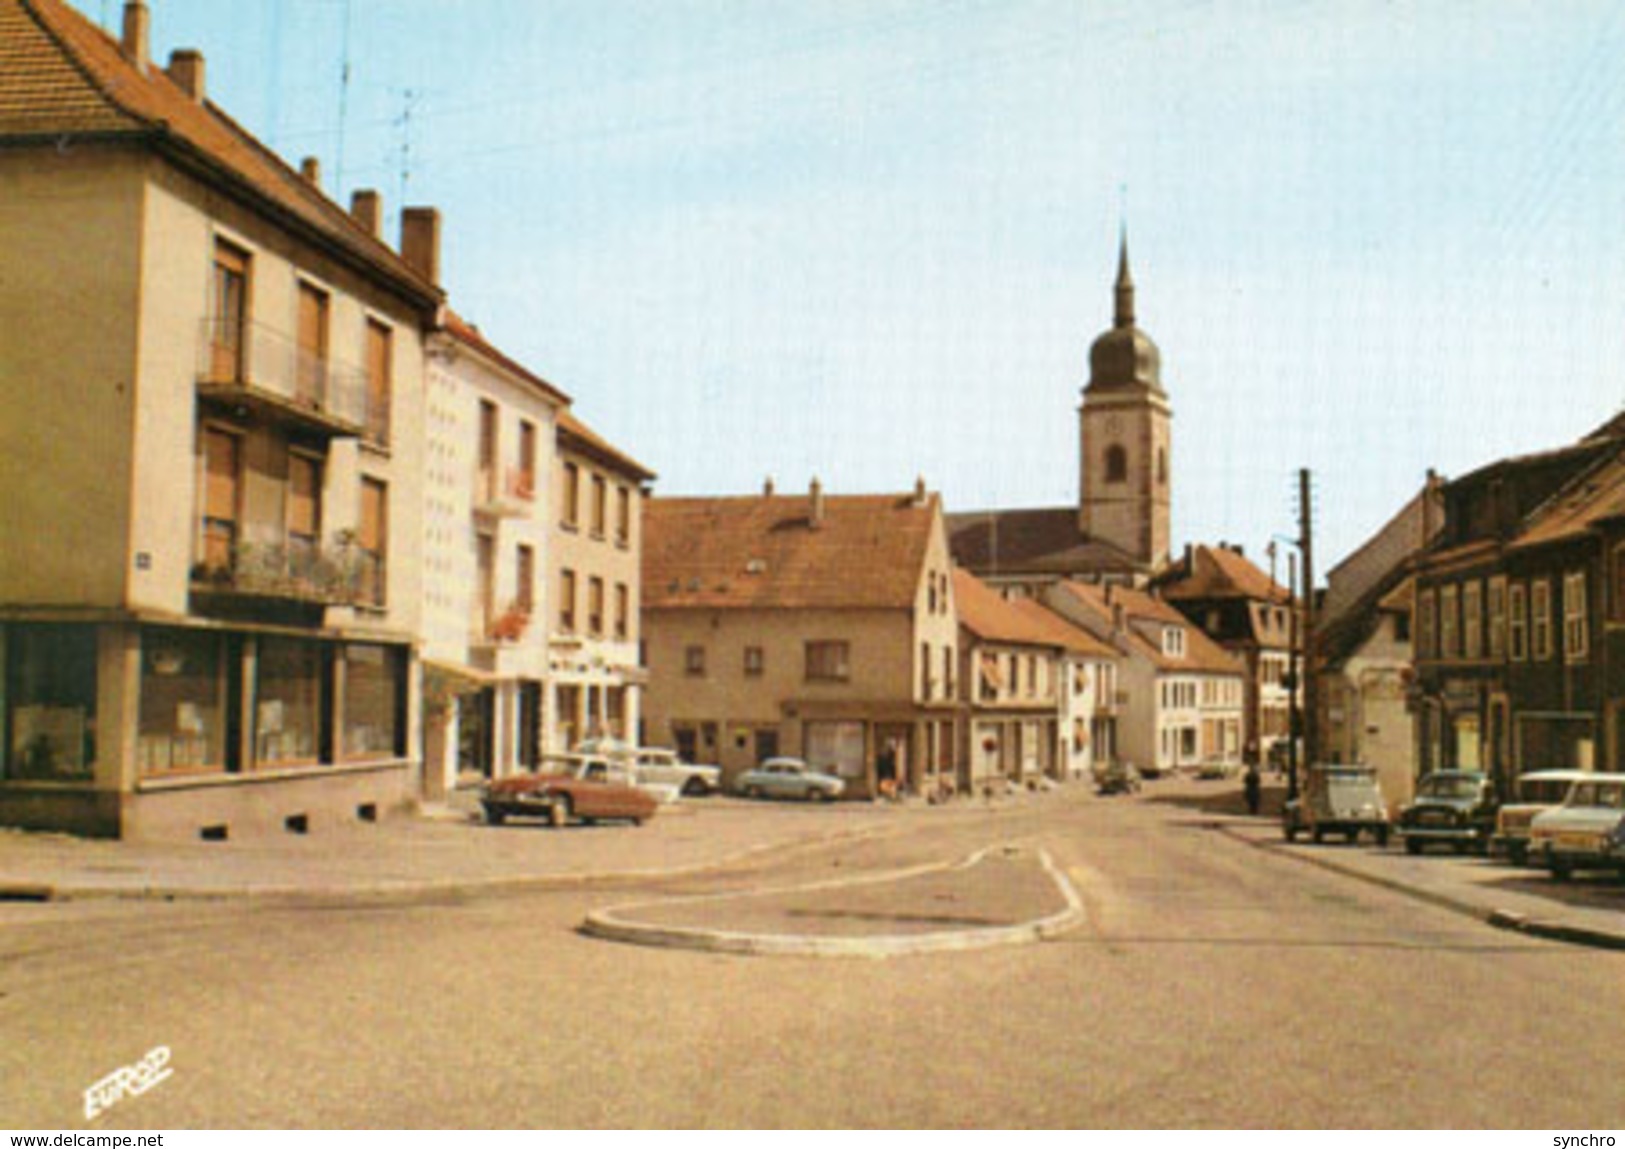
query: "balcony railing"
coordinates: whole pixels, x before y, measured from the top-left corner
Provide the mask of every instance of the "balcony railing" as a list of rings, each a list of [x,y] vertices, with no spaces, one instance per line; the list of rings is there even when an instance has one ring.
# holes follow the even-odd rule
[[[264,417],[334,436],[363,435],[388,441],[388,411],[369,411],[369,391],[364,370],[327,356],[313,355],[285,333],[261,323],[236,323],[215,317],[202,322],[198,347],[198,380],[201,394],[249,407]]]
[[[237,543],[226,549],[212,548],[205,561],[197,564],[191,573],[194,587],[211,592],[328,605],[345,605],[375,601],[370,593],[381,589],[381,563],[348,540],[324,546],[311,540],[292,539],[282,543]]]
[[[497,475],[483,471],[476,480],[474,510],[478,514],[494,518],[527,518],[532,514],[535,500],[535,472],[514,466],[508,469],[499,481]]]

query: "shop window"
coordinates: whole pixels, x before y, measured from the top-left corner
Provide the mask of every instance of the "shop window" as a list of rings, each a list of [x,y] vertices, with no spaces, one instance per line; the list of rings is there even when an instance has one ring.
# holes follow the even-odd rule
[[[267,636],[259,639],[256,665],[254,751],[257,766],[286,766],[321,762],[323,699],[323,646],[315,642]]]
[[[0,710],[6,734],[1,774],[8,780],[90,782],[96,755],[96,693],[97,681],[96,630],[91,627],[20,625],[0,629]]]
[[[143,631],[137,749],[139,768],[143,774],[223,771],[226,767],[224,637],[214,632],[158,628]]]
[[[344,648],[344,710],[341,734],[344,757],[349,760],[404,757],[404,730],[405,678],[401,651],[383,646],[353,644]]]
[[[1530,615],[1531,657],[1538,661],[1549,660],[1552,654],[1550,582],[1545,579],[1536,579],[1530,583]]]
[[[1565,659],[1570,662],[1584,661],[1587,657],[1589,647],[1586,575],[1582,570],[1565,574],[1563,587],[1564,645]]]

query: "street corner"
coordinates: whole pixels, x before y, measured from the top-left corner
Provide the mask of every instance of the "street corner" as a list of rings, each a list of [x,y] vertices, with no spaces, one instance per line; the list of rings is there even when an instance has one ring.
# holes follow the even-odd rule
[[[643,901],[612,906],[589,913],[579,929],[590,937],[641,945],[736,954],[881,958],[945,951],[968,950],[1038,941],[1067,932],[1085,920],[1083,902],[1070,880],[1044,849],[1002,842],[956,860],[836,880],[769,889]]]

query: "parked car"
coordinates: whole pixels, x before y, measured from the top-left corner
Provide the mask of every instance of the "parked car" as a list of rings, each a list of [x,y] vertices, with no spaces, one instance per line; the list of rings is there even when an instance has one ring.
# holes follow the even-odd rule
[[[1234,769],[1232,764],[1219,761],[1204,761],[1195,768],[1195,775],[1198,780],[1223,780],[1229,778]]]
[[[488,823],[499,826],[509,817],[543,817],[555,826],[564,826],[574,818],[590,823],[602,820],[623,819],[639,825],[655,815],[659,803],[656,797],[635,785],[628,769],[599,755],[557,755],[544,760],[542,772],[495,779],[487,784],[480,799]]]
[[[1418,783],[1415,798],[1401,810],[1397,825],[1409,854],[1420,854],[1429,844],[1448,843],[1459,853],[1472,849],[1486,852],[1494,827],[1498,803],[1489,777],[1480,771],[1440,770],[1423,777]]]
[[[757,767],[740,775],[735,784],[737,791],[747,797],[792,797],[810,800],[832,800],[844,793],[845,783],[840,778],[817,771],[800,759],[781,757],[766,759]]]
[[[664,753],[640,748],[627,742],[611,738],[590,738],[579,741],[574,753],[602,758],[630,773],[632,783],[652,796],[662,805],[675,803],[685,794],[693,792],[683,788],[684,777],[675,772],[656,769],[646,770],[642,768],[642,755]]]
[[[1574,783],[1561,806],[1537,815],[1531,823],[1528,853],[1531,862],[1546,867],[1558,880],[1567,880],[1577,870],[1610,869],[1625,877],[1625,774],[1593,773],[1584,781]]]
[[[1387,843],[1390,827],[1387,809],[1374,770],[1366,766],[1337,764],[1316,764],[1306,768],[1299,797],[1286,801],[1282,809],[1283,834],[1290,843],[1301,833],[1308,833],[1317,844],[1328,834],[1341,834],[1351,843],[1368,830],[1380,846]]]
[[[1115,760],[1098,767],[1095,773],[1098,794],[1105,795],[1139,792],[1142,784],[1140,772],[1131,762]]]
[[[1526,864],[1531,825],[1536,815],[1560,806],[1572,785],[1596,776],[1589,772],[1567,769],[1524,772],[1516,781],[1515,800],[1501,804],[1497,810],[1495,830],[1490,839],[1490,853],[1495,856],[1504,855],[1513,865]]]
[[[716,793],[722,789],[721,766],[691,764],[681,760],[675,751],[670,749],[640,747],[634,749],[632,755],[633,766],[639,781],[674,786],[685,797],[697,797]]]

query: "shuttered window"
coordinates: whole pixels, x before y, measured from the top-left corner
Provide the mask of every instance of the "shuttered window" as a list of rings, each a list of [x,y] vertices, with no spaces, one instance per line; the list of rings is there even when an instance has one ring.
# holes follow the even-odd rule
[[[357,542],[362,555],[361,593],[363,601],[380,606],[385,602],[386,567],[388,528],[387,485],[379,480],[364,477],[361,484],[361,501]]]
[[[329,298],[327,293],[305,282],[298,284],[298,357],[297,372],[298,398],[309,403],[319,403],[325,399],[329,333]]]
[[[368,439],[378,444],[387,444],[390,436],[390,409],[392,389],[393,351],[391,329],[382,323],[369,320],[366,326],[367,415],[365,428]]]
[[[242,380],[244,338],[247,314],[250,259],[248,252],[219,239],[215,246],[210,328],[211,357],[210,377],[216,381],[235,382]]]
[[[239,437],[217,428],[206,428],[204,434],[205,475],[203,517],[203,561],[210,570],[226,571],[231,569],[237,539],[241,449]]]

